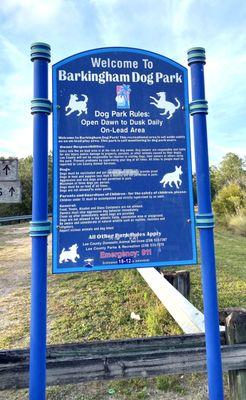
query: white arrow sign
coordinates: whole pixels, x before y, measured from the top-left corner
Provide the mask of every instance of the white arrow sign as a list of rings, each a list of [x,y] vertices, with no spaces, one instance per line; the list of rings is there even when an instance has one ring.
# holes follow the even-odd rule
[[[2,159],[4,160],[0,160],[0,181],[9,181],[14,180],[14,181],[18,179],[18,159]]]
[[[20,203],[21,201],[21,187],[20,182],[21,181],[18,180],[14,181],[4,181],[0,182],[0,203]]]

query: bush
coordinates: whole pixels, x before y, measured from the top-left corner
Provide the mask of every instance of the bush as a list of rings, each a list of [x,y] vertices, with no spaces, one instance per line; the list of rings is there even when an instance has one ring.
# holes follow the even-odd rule
[[[240,186],[236,183],[232,183],[227,186],[224,186],[218,193],[213,203],[214,210],[218,217],[221,217],[237,215],[239,214],[241,210],[246,208],[246,197],[244,192]]]
[[[246,236],[246,210],[243,210],[240,214],[233,216],[228,219],[228,227],[233,231],[238,234],[245,236]]]

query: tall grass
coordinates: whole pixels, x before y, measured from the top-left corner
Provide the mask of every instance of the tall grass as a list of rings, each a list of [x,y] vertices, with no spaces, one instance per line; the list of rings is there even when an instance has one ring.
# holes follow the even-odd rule
[[[246,211],[244,211],[237,215],[232,216],[228,218],[228,225],[229,229],[236,233],[241,235],[246,236]]]

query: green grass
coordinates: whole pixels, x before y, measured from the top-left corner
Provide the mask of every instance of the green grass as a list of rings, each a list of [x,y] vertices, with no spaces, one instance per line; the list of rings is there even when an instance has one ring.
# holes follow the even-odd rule
[[[157,301],[155,296],[147,286],[145,285],[137,271],[127,270],[129,271],[119,271],[100,273],[91,273],[73,276],[69,275],[61,277],[50,277],[49,288],[49,315],[50,319],[48,341],[50,343],[61,343],[75,341],[87,340],[120,338],[144,336],[156,334],[167,334],[171,333],[173,322]],[[132,311],[140,315],[141,321],[131,320],[130,315]]]
[[[217,227],[215,231],[216,266],[217,272],[217,282],[218,292],[219,308],[232,307],[246,307],[246,265],[245,258],[246,238]],[[201,276],[200,268],[191,268],[191,289],[192,287],[191,298],[192,303],[202,310],[203,308],[202,299]]]
[[[134,269],[109,272],[60,275],[48,275],[48,344],[75,342],[87,340],[99,340],[148,336],[182,334],[181,330],[143,280],[139,273]],[[1,227],[2,239],[0,250],[1,273],[0,296],[1,319],[0,336],[0,347],[3,349],[28,346],[29,340],[30,275],[30,242],[27,234],[21,236],[16,230],[11,236],[11,227]],[[47,400],[94,400],[127,399],[131,400],[148,399],[151,391],[171,391],[182,395],[186,393],[187,385],[177,377],[160,377],[153,379],[133,379],[129,381],[102,383],[94,383],[87,385],[69,386],[48,388],[47,395]],[[246,238],[228,232],[221,228],[216,228],[215,236],[219,303],[219,308],[238,306],[246,306],[246,287],[245,256]],[[191,274],[191,300],[194,305],[203,310],[200,267],[189,267]],[[21,400],[29,398],[26,391],[11,391],[4,394],[0,399],[9,400]],[[132,311],[140,315],[141,321],[131,320],[130,315]],[[16,241],[9,246],[9,239]]]
[[[187,394],[187,390],[182,384],[182,377],[178,376],[161,376],[156,378],[156,383],[157,389],[161,390],[162,391],[172,391],[176,393],[183,394]]]

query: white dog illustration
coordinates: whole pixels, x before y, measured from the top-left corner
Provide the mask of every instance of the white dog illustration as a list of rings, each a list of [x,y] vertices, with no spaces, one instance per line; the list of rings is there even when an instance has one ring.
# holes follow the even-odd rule
[[[81,258],[77,252],[78,246],[79,245],[75,244],[71,246],[67,252],[65,249],[66,248],[63,248],[59,258],[59,263],[67,262],[71,261],[76,264],[77,260],[75,260]]]
[[[176,110],[179,109],[180,105],[180,103],[178,99],[176,97],[175,99],[177,103],[177,106],[171,102],[167,101],[166,98],[166,93],[164,92],[158,92],[160,93],[156,93],[159,97],[160,98],[156,98],[151,96],[149,97],[155,101],[149,103],[160,109],[164,110],[164,112],[159,114],[161,115],[165,115],[169,114],[167,118],[168,119],[170,119],[173,115]]]
[[[160,182],[161,184],[162,182],[164,189],[167,183],[170,187],[174,187],[172,185],[172,181],[174,183],[177,189],[181,186],[182,182],[182,181],[179,176],[183,174],[181,166],[177,167],[176,165],[175,167],[175,171],[170,173],[165,174]]]
[[[87,96],[83,94],[81,96],[85,97],[84,98],[84,100],[78,100],[78,95],[74,94],[72,94],[71,93],[69,102],[65,109],[65,111],[68,111],[66,114],[65,115],[67,116],[76,111],[78,111],[77,117],[78,115],[79,117],[82,113],[83,111],[86,115],[87,113],[87,108],[88,96]],[[68,110],[69,109],[70,109],[69,112]]]

